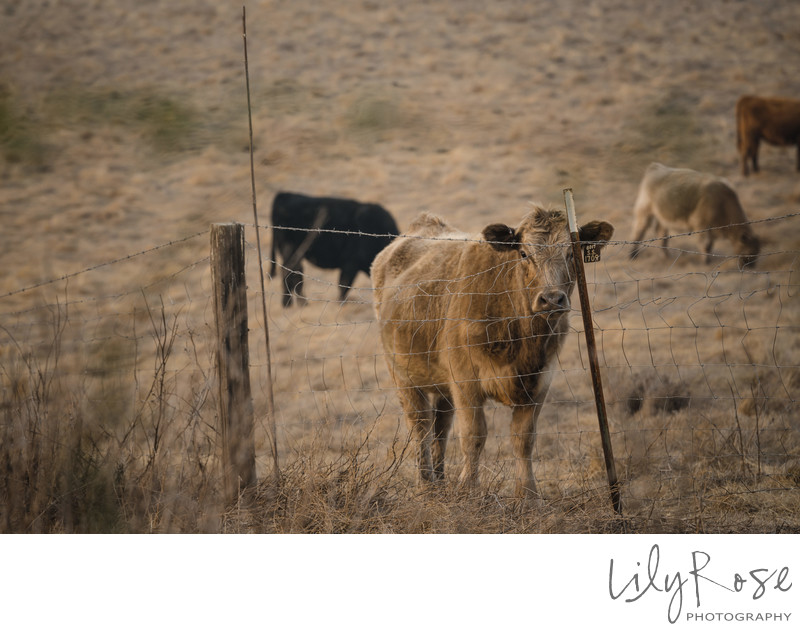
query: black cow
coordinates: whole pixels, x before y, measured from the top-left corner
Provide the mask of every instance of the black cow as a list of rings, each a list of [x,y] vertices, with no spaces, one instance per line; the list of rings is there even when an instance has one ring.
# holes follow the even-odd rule
[[[284,260],[282,273],[284,289],[283,305],[288,308],[292,303],[294,293],[299,301],[303,300],[302,260],[305,259],[317,267],[328,269],[340,268],[340,300],[344,300],[358,272],[363,270],[368,276],[374,257],[399,234],[398,226],[389,212],[380,205],[339,198],[315,197],[280,191],[274,198],[272,209],[272,277],[276,270],[276,250]]]

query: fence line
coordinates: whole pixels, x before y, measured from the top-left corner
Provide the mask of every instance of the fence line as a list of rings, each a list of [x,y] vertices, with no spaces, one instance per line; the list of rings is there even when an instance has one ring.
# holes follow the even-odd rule
[[[329,233],[353,236],[372,237],[394,237],[394,234],[384,233],[369,233],[361,231],[344,230],[329,228],[296,227],[267,224],[259,224],[259,228],[270,229],[276,228],[287,231],[306,232]],[[676,238],[703,234],[723,228],[728,228],[779,221],[800,216],[800,210],[779,216],[731,224],[681,233],[670,233],[670,238]],[[445,241],[468,242],[479,241],[468,237],[451,237],[406,235],[407,238],[431,241]],[[608,240],[607,245],[625,245],[644,244],[663,241],[663,237],[657,237],[638,241]],[[244,224],[252,229],[255,224]]]
[[[93,271],[124,262],[173,246],[187,242],[207,234],[205,230],[110,260],[89,266],[85,268],[57,277],[19,288],[0,295],[0,300],[49,285],[70,279]],[[266,224],[259,224],[259,228],[270,229],[277,228],[288,231],[329,233],[353,236],[370,237],[394,237],[393,234],[320,228],[304,228]],[[739,223],[729,224],[723,227],[717,227],[681,233],[671,233],[669,238],[678,238],[702,234],[723,228],[764,223],[784,220],[800,216],[800,211],[773,217]],[[644,245],[663,241],[662,236],[638,241],[612,240],[607,242],[609,246]],[[468,242],[481,241],[469,237],[459,238],[448,237],[408,236],[409,238],[433,241],[447,241]],[[766,254],[780,254],[794,251],[774,251]],[[193,265],[206,261],[209,257],[205,256]],[[684,252],[694,254],[698,252],[693,250],[680,250]],[[714,255],[730,259],[731,255]],[[256,226],[252,223],[243,225],[253,228]],[[672,247],[666,249],[679,250]]]
[[[696,498],[702,487],[705,500],[763,497],[789,489],[800,468],[800,428],[798,410],[800,363],[796,250],[765,251],[760,257],[777,265],[742,271],[699,264],[693,268],[629,263],[624,247],[633,242],[617,241],[607,245],[603,260],[589,271],[589,285],[619,476],[633,512],[655,504],[665,516],[675,504],[685,514],[684,498]],[[195,239],[204,231],[0,296],[14,308],[4,309],[0,340],[14,338],[18,351],[0,341],[0,381],[5,392],[0,411],[34,407],[35,374],[62,376],[67,405],[98,421],[116,419],[120,431],[143,441],[142,455],[160,442],[167,420],[176,445],[185,446],[206,472],[213,470],[216,443],[214,377],[207,245],[173,254],[170,249]],[[396,390],[390,382],[374,318],[369,286],[358,287],[344,303],[334,299],[328,272],[306,274],[309,303],[303,308],[282,309],[278,279],[266,288],[272,337],[276,418],[283,455],[300,454],[322,441],[328,454],[335,454],[355,438],[369,436],[369,451],[376,460],[391,449],[393,440],[406,437]],[[536,475],[546,497],[578,498],[603,488],[586,352],[579,336],[580,320],[573,312],[568,340],[553,370],[553,387],[543,410],[536,450]],[[513,468],[506,412],[492,405],[487,410],[490,436],[481,471],[499,478]],[[251,345],[254,409],[264,410],[266,360],[258,344]],[[131,284],[120,292],[115,266],[135,258],[153,272],[124,281]],[[257,411],[257,466],[263,475],[270,460],[265,429]],[[48,300],[32,307],[22,302],[44,298],[31,290],[63,282],[65,300]],[[81,274],[88,277],[82,295],[72,299],[69,283]],[[174,268],[165,273],[157,251],[168,254]],[[252,314],[251,335],[261,335],[258,314]],[[103,267],[114,290],[103,293]],[[795,220],[799,212],[762,221]],[[742,472],[760,472],[761,478],[744,480]],[[158,354],[169,347],[173,355],[166,360]],[[6,400],[15,389],[24,400]],[[458,460],[456,447],[447,462]]]

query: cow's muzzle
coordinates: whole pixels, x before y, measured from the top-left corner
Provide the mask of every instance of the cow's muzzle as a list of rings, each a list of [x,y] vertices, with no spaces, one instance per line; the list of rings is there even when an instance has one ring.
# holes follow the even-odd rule
[[[543,290],[535,299],[533,307],[536,312],[562,312],[569,311],[570,307],[569,299],[566,293],[560,290]]]

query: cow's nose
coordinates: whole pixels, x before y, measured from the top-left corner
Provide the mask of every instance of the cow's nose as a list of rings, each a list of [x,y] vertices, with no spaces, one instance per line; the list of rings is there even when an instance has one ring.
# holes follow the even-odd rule
[[[540,293],[537,300],[538,305],[537,306],[540,311],[561,311],[569,309],[569,302],[566,293],[560,290],[547,290]]]

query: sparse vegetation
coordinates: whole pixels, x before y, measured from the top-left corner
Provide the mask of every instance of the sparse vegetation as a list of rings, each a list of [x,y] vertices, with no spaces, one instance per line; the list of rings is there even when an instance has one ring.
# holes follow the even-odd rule
[[[34,120],[29,116],[20,111],[20,104],[14,99],[10,88],[0,82],[0,153],[6,162],[39,168],[44,166],[46,158],[46,148],[41,138]]]
[[[359,99],[351,106],[348,114],[349,124],[355,131],[378,132],[395,128],[403,124],[404,119],[399,110],[397,103],[387,97],[373,96],[366,96]]]
[[[72,344],[67,358],[63,353],[64,336],[75,336],[77,330],[64,308],[54,310],[47,344],[34,346],[16,339],[8,328],[0,328],[3,345],[8,350],[0,362],[0,377],[2,381],[0,461],[3,474],[0,478],[0,524],[4,532],[92,532],[195,531],[203,528],[207,508],[214,506],[214,476],[208,476],[215,460],[213,430],[201,423],[200,411],[208,406],[209,387],[206,378],[190,380],[176,407],[172,400],[178,396],[178,378],[167,365],[172,362],[172,349],[176,336],[177,316],[169,318],[162,307],[158,315],[150,314],[152,349],[133,349],[128,338],[107,335],[103,345],[89,345],[86,355],[77,353]],[[141,366],[147,357],[153,362],[150,371]]]
[[[75,87],[54,92],[46,100],[43,108],[44,114],[55,126],[76,126],[89,130],[102,126],[112,126],[129,131],[140,136],[145,143],[158,152],[174,153],[198,148],[209,140],[203,136],[203,124],[198,113],[179,96],[163,94],[154,88],[134,91],[117,88],[100,88],[87,90]]]
[[[173,154],[200,149],[214,142],[215,135],[221,136],[220,130],[211,130],[221,124],[210,119],[204,121],[199,113],[179,97],[167,95],[152,89],[129,91],[111,88],[86,90],[76,87],[54,91],[40,104],[26,106],[20,101],[13,98],[11,89],[0,85],[0,152],[7,163],[37,168],[46,167],[53,158],[48,142],[59,130],[66,129],[79,132],[85,138],[89,138],[99,129],[106,127],[131,135],[134,142],[138,142],[158,153]],[[49,143],[55,147],[55,140]]]

